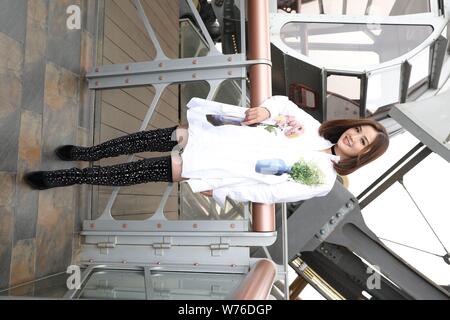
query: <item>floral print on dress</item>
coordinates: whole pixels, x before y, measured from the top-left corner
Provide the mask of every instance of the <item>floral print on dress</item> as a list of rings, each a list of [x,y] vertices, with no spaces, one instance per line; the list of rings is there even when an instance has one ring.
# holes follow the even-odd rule
[[[293,116],[286,115],[280,115],[275,118],[275,124],[271,124],[263,123],[251,125],[249,126],[254,127],[263,127],[267,131],[276,135],[279,133],[283,133],[286,137],[291,138],[296,138],[304,133],[304,128],[302,124]],[[231,115],[227,115],[207,114],[206,117],[207,121],[214,126],[220,126],[229,125],[242,126],[241,122],[244,121],[244,118],[236,116]]]

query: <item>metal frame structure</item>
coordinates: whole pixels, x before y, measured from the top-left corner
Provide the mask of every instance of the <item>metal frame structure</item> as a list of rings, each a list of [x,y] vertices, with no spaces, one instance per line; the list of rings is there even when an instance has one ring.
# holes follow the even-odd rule
[[[210,48],[208,56],[183,59],[169,59],[163,52],[153,29],[147,18],[139,0],[133,0],[140,17],[144,24],[150,39],[155,44],[156,56],[153,61],[146,62],[99,66],[95,67],[93,72],[88,74],[89,88],[96,90],[114,88],[120,88],[152,84],[155,89],[155,95],[139,130],[145,130],[148,125],[157,106],[160,98],[167,86],[173,83],[201,81],[207,81],[211,87],[207,99],[212,99],[221,83],[228,79],[242,79],[242,95],[246,97],[246,67],[251,66],[250,70],[253,86],[254,97],[259,97],[260,103],[270,95],[270,72],[265,71],[262,75],[260,70],[270,70],[271,63],[270,54],[254,60],[246,60],[245,35],[242,41],[241,54],[223,55],[218,52],[191,0],[187,1]],[[273,208],[267,211],[263,210],[266,206],[262,205],[252,211],[258,216],[254,220],[255,230],[262,231],[269,231],[274,230],[274,225],[263,221],[273,221]],[[111,209],[119,192],[120,188],[115,188],[102,215],[96,220],[97,222],[92,229],[97,228],[103,220],[112,220]],[[172,190],[172,184],[169,184],[163,196],[156,215],[149,220],[165,220],[163,211],[166,201]],[[245,31],[245,2],[241,1],[241,29]],[[259,17],[259,13],[264,12],[264,6],[260,8],[261,0],[249,4],[255,3],[257,7],[250,10],[259,10],[255,17]],[[258,211],[265,212],[264,217],[268,213],[268,219],[262,217],[261,226]],[[92,222],[86,220],[85,225],[92,226]],[[259,57],[261,50],[255,52],[254,56]],[[265,81],[265,85],[258,83],[269,76]],[[132,161],[135,156],[130,156],[127,161]],[[268,39],[263,39],[267,48]],[[252,105],[259,105],[256,101],[252,101]],[[260,30],[258,23],[256,21],[256,28]],[[264,93],[260,90],[266,88]],[[247,99],[242,99],[244,104]]]
[[[98,219],[84,221],[82,234],[85,238],[81,254],[81,264],[88,266],[87,272],[91,272],[96,266],[123,268],[144,268],[147,275],[150,268],[196,272],[246,272],[252,267],[246,283],[254,281],[252,274],[265,275],[268,282],[251,295],[245,295],[245,299],[266,298],[275,278],[275,267],[273,263],[267,264],[265,260],[255,261],[249,257],[249,246],[269,245],[275,242],[274,207],[262,204],[253,204],[253,224],[255,232],[248,232],[248,220],[229,220],[207,221],[202,220],[168,221],[164,215],[164,207],[174,185],[169,182],[157,210],[151,218],[143,221],[114,220],[111,214],[111,209],[121,188],[115,188],[102,214]],[[134,5],[156,50],[156,57],[153,61],[113,65],[97,66],[88,74],[89,88],[95,90],[151,85],[155,88],[155,95],[139,130],[146,130],[164,90],[171,84],[199,81],[205,81],[211,86],[207,98],[212,100],[222,82],[228,79],[241,79],[242,87],[242,105],[246,106],[246,87],[247,67],[250,67],[251,91],[251,105],[256,106],[271,95],[270,78],[271,63],[269,50],[267,1],[255,0],[248,0],[250,30],[254,30],[250,39],[254,50],[249,54],[250,60],[246,59],[245,32],[242,32],[241,54],[222,55],[217,49],[191,0],[186,0],[209,47],[207,56],[179,59],[169,59],[163,51],[139,0],[133,0]],[[240,1],[241,30],[245,30],[245,1]],[[284,275],[287,282],[287,260]],[[134,156],[130,156],[127,161],[133,161]],[[67,295],[73,297],[74,291]]]
[[[330,73],[348,73],[356,75],[365,75],[361,85],[360,99],[362,106],[360,106],[360,115],[364,116],[363,111],[367,103],[367,90],[372,77],[397,69],[400,73],[399,94],[398,100],[391,103],[405,102],[410,94],[412,99],[430,88],[436,91],[447,81],[440,75],[447,74],[450,67],[450,61],[445,58],[448,47],[448,40],[441,35],[450,22],[449,12],[444,12],[443,4],[431,0],[431,12],[419,14],[399,16],[339,16],[323,14],[319,15],[293,14],[280,14],[272,13],[270,17],[271,21],[271,43],[282,53],[309,65],[323,70],[323,75],[321,94],[326,95],[326,76]],[[433,27],[433,31],[420,45],[402,55],[390,60],[371,66],[344,68],[330,61],[328,66],[324,67],[312,58],[295,50],[284,43],[281,37],[281,31],[284,25],[295,22],[304,23],[311,23],[344,24],[348,27],[354,24],[370,24],[420,25]],[[416,86],[410,86],[411,72],[413,67],[411,61],[425,50],[429,50],[430,58],[430,66],[426,86],[422,81]],[[317,112],[312,114],[321,121],[326,120],[326,112]],[[326,111],[326,99],[323,97],[321,108]],[[334,50],[337,45],[333,44]]]
[[[275,226],[273,206],[253,204],[253,222],[255,230],[264,232],[248,233],[245,221],[168,221],[164,219],[163,209],[165,201],[164,197],[154,217],[143,222],[115,221],[110,216],[111,203],[97,221],[85,221],[86,245],[83,260],[87,265],[95,265],[102,262],[114,266],[144,265],[148,268],[163,266],[170,269],[180,269],[197,272],[222,269],[225,262],[235,261],[224,270],[243,271],[248,265],[248,252],[235,246],[267,246],[274,242],[277,233],[270,232]],[[284,276],[285,285],[288,283],[287,263],[300,252],[319,252],[328,256],[335,254],[331,244],[345,247],[369,261],[378,264],[403,291],[397,291],[389,287],[386,296],[447,299],[448,295],[420,273],[408,266],[377,239],[364,224],[356,200],[337,183],[327,199],[310,199],[300,206],[301,224],[295,224],[296,218],[286,225],[286,203],[282,207],[281,236],[269,250],[270,255],[284,267],[278,273]],[[269,40],[259,31],[267,29],[264,13],[268,13],[268,5],[266,1],[249,0],[249,11],[262,19],[250,21],[249,32],[256,37],[251,40],[250,61],[245,60],[245,47],[240,54],[222,56],[213,48],[206,57],[172,60],[160,54],[151,62],[98,67],[89,76],[91,89],[112,88],[151,84],[155,86],[156,94],[145,120],[147,124],[161,94],[169,83],[205,80],[212,86],[207,98],[211,100],[223,79],[240,78],[244,84],[246,67],[250,67],[251,87],[251,105],[256,106],[270,95],[270,53],[264,45]],[[433,83],[439,83],[440,70],[443,66],[444,43],[436,38],[443,30],[442,19],[434,6],[431,14],[415,15],[414,19],[410,17],[370,17],[372,23],[420,24],[433,25],[435,29],[432,35],[418,47],[402,56],[374,67],[352,72],[323,69],[323,75],[334,74],[352,75],[362,79],[360,116],[365,114],[365,96],[368,80],[372,73],[399,65],[403,69],[399,95],[399,101],[405,100],[407,95],[411,69],[408,61],[428,47],[438,48],[432,56]],[[368,23],[364,17],[294,16],[272,15],[272,41],[277,44],[276,34],[285,21],[355,23]],[[213,43],[194,9],[195,16],[210,48]],[[143,247],[132,254],[127,253],[130,245],[139,243]],[[186,257],[180,250],[191,249],[192,257]],[[284,285],[284,293],[279,296],[288,299],[288,286]],[[146,27],[152,40],[151,27],[147,20]],[[241,9],[241,29],[245,18]],[[289,229],[293,235],[288,240],[287,236]],[[301,56],[302,60],[308,62],[309,57]],[[169,184],[165,197],[171,192]],[[124,256],[132,259],[119,261]],[[296,55],[285,46],[289,54]],[[110,254],[107,250],[114,250],[115,254]],[[202,244],[209,245],[199,249]],[[247,281],[242,286],[249,286]],[[206,249],[208,254],[201,253]]]
[[[288,255],[291,266],[298,270],[300,275],[305,275],[301,271],[314,262],[314,272],[320,271],[322,277],[325,281],[320,281],[321,284],[312,282],[310,277],[304,276],[306,280],[327,298],[332,298],[324,289],[323,285],[327,286],[327,280],[338,288],[345,288],[349,290],[356,284],[360,294],[364,290],[370,292],[366,282],[368,277],[365,270],[372,265],[378,266],[381,273],[387,280],[382,279],[380,288],[373,289],[372,295],[382,297],[395,297],[399,299],[450,299],[450,294],[404,261],[397,255],[383,244],[364,222],[357,199],[337,181],[330,193],[323,197],[310,199],[303,202],[293,214],[288,218],[289,246]],[[283,245],[281,239],[277,239],[274,245],[267,248],[272,258],[277,264],[283,260]],[[295,261],[298,257],[309,262],[301,267]],[[331,264],[317,259],[317,254],[326,258]],[[337,279],[338,275],[341,271],[347,275],[343,278]],[[345,253],[338,247],[345,247]],[[329,279],[334,279],[342,282],[333,282]],[[352,289],[353,294],[358,291]],[[392,286],[391,281],[398,289]],[[364,263],[361,259],[365,260],[368,264]],[[316,255],[311,257],[311,252]]]

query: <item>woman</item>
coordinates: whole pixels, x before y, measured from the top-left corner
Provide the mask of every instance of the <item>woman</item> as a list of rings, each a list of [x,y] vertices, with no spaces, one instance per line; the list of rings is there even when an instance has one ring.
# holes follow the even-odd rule
[[[62,146],[55,151],[62,160],[96,161],[102,158],[147,151],[171,152],[180,146],[182,150],[181,155],[174,151],[171,156],[147,159],[129,163],[106,167],[31,172],[24,177],[32,188],[42,189],[79,184],[89,184],[121,186],[157,181],[177,182],[186,181],[194,191],[213,196],[220,206],[224,206],[226,197],[239,201],[248,201],[264,203],[292,202],[325,195],[332,189],[337,174],[346,175],[377,158],[385,152],[390,141],[383,126],[372,120],[338,120],[320,123],[283,96],[274,96],[263,103],[260,107],[248,109],[194,98],[188,103],[188,129],[177,127],[140,132],[108,141],[93,147]],[[301,179],[297,181],[293,171],[301,161],[300,171],[315,172],[318,180],[310,184]],[[279,164],[287,168],[280,170]]]

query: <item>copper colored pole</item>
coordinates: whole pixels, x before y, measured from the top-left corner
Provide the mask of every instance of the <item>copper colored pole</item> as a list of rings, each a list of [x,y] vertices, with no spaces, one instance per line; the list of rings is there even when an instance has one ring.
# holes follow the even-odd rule
[[[234,294],[233,299],[238,300],[266,300],[268,297],[276,276],[276,268],[275,264],[271,261],[266,259],[262,259],[256,263],[244,279],[243,281]]]
[[[271,60],[270,49],[269,24],[269,4],[268,0],[248,0],[248,23],[249,47],[249,60],[255,60],[264,59]],[[271,67],[266,64],[258,64],[250,67],[250,97],[252,107],[256,107],[272,95],[271,78]],[[253,231],[268,232],[275,230],[275,205],[254,203],[252,207],[253,223]]]

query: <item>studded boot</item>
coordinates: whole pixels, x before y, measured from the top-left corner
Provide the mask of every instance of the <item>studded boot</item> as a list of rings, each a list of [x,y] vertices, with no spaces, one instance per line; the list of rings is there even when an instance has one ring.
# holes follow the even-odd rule
[[[126,186],[150,182],[173,182],[172,173],[171,156],[165,156],[167,157],[149,158],[138,161],[110,166],[87,168],[84,169],[74,168],[64,170],[31,172],[25,175],[24,179],[32,188],[42,190],[57,187],[69,186],[77,184],[106,185],[104,186]]]
[[[84,147],[69,145],[65,145],[60,147],[55,150],[56,155],[62,160],[69,161],[96,161],[105,158],[150,151],[165,152],[172,151],[177,144],[175,131],[178,127],[170,127],[172,128],[156,129],[157,130],[142,131],[124,136],[104,142],[98,145],[90,147]]]

